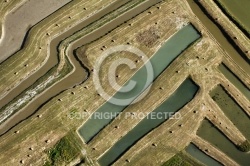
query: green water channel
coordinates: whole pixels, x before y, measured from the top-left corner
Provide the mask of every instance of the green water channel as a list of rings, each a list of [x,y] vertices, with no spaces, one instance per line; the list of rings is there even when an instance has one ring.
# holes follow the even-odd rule
[[[232,159],[242,166],[249,166],[250,164],[250,153],[243,152],[237,149],[237,147],[222,133],[210,122],[206,119],[205,119],[199,129],[197,133],[197,135],[209,142],[231,158]]]
[[[152,82],[147,83],[147,72],[146,65],[141,68],[133,75],[131,79],[126,82],[132,81],[136,82],[136,86],[131,91],[124,93],[118,92],[112,97],[115,98],[127,100],[125,105],[114,105],[108,101],[97,110],[84,125],[80,127],[78,131],[81,136],[87,143],[101,130],[115,118],[114,116],[110,116],[110,118],[100,118],[96,117],[97,113],[103,114],[107,113],[115,115],[121,112],[139,96]],[[165,43],[156,53],[150,60],[153,70],[153,79],[156,79],[171,63],[175,59],[188,47],[195,41],[200,38],[200,35],[194,27],[190,24],[180,30],[169,39]],[[120,89],[123,90],[123,88]]]
[[[206,154],[193,144],[192,143],[188,145],[185,150],[187,153],[202,163],[208,166],[221,166],[223,165],[216,160]]]
[[[249,100],[250,100],[250,90],[243,84],[245,83],[242,83],[236,75],[231,71],[230,70],[228,67],[223,64],[220,64],[218,67],[219,71],[233,84],[234,84],[235,87],[240,90],[241,93]]]
[[[187,78],[177,89],[173,94],[158,107],[146,117],[135,127],[130,131],[110,148],[99,160],[100,165],[105,166],[112,164],[114,162],[139,140],[143,137],[148,133],[168,119],[169,119],[169,116],[163,116],[160,118],[154,118],[156,117],[152,115],[155,115],[165,113],[175,113],[190,101],[192,100],[199,88],[198,87],[190,78]]]
[[[219,85],[220,86],[218,86],[210,92],[210,94],[213,99],[216,103],[221,109],[224,113],[233,123],[242,133],[247,139],[250,139],[250,119],[243,109],[239,106],[233,98],[227,93],[223,87]]]
[[[225,11],[227,11],[227,14],[231,15],[234,19],[248,31],[249,34],[250,32],[250,9],[249,11],[250,5],[250,1],[248,0],[215,0],[219,2]]]

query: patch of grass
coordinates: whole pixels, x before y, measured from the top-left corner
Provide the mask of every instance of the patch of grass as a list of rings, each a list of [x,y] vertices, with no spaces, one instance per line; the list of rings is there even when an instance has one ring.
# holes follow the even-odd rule
[[[243,152],[249,152],[250,150],[250,142],[247,140],[245,141],[240,145],[238,147],[239,150]]]
[[[173,157],[165,163],[161,166],[191,166],[193,165],[183,159],[178,155],[176,155]]]
[[[69,134],[65,136],[60,140],[56,143],[54,147],[47,151],[48,159],[48,161],[43,165],[46,166],[58,166],[65,165],[69,163],[81,155],[81,151],[80,147],[81,147],[75,137],[77,137],[72,133],[74,132],[70,132]]]
[[[162,165],[163,166],[200,166],[203,165],[199,163],[194,159],[186,154],[185,155],[182,151],[181,153],[179,153],[174,156]]]

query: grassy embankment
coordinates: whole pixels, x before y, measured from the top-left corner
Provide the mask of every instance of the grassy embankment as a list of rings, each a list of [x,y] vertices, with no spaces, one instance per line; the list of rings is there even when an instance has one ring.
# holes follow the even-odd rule
[[[183,152],[181,152],[177,154],[170,159],[161,166],[202,166],[202,164],[201,164],[196,160],[194,158]]]
[[[81,142],[78,138],[77,140],[77,136],[74,131],[70,132],[65,136],[58,141],[52,148],[46,151],[48,158],[48,159],[44,165],[45,166],[57,166],[66,165],[68,164],[77,158],[78,158],[82,161],[80,162],[84,162],[84,154],[81,153]]]

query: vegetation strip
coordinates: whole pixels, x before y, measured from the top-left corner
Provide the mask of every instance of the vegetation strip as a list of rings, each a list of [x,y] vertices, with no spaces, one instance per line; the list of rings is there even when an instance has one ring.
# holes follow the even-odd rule
[[[104,9],[117,1],[112,3],[112,0],[102,1],[95,2],[95,0],[91,0],[87,2],[83,2],[80,0],[75,0],[61,8],[63,9],[56,12],[51,16],[54,16],[43,20],[41,23],[35,26],[29,31],[29,35],[26,39],[23,49],[19,51],[13,55],[7,60],[0,64],[0,71],[2,78],[0,81],[0,89],[1,93],[0,98],[4,97],[11,90],[18,87],[22,83],[32,77],[36,80],[40,77],[46,73],[40,69],[42,69],[46,71],[57,63],[56,56],[49,56],[48,46],[51,47],[50,42],[56,40],[65,34],[67,35],[71,35],[70,29],[75,31],[74,27],[77,27],[77,30],[82,27],[77,26],[89,18],[94,18],[101,11],[106,10]],[[33,76],[38,74],[39,77]]]
[[[177,154],[171,158],[161,166],[203,166],[203,164],[202,164],[197,161],[192,157],[189,155],[185,153],[187,152],[181,152]]]
[[[212,1],[214,0],[200,1],[194,0],[201,9],[214,24],[219,28],[223,35],[234,48],[238,53],[248,64],[249,67],[250,61],[250,55],[248,51],[249,48],[250,50],[249,43],[249,38],[242,34],[242,31],[235,26],[229,19],[220,12],[220,10],[217,10],[218,6]],[[247,71],[244,66],[246,65],[242,64],[241,65],[245,71]],[[231,56],[236,62],[238,61],[236,59]],[[215,10],[212,8],[217,8],[215,9]],[[216,11],[218,12],[213,12]],[[218,13],[219,11],[219,15]]]
[[[222,47],[221,53],[223,56],[224,61],[228,66],[229,64],[231,68],[244,83],[249,87],[248,81],[249,75],[248,71],[250,70],[249,64],[241,57],[246,56],[242,54],[242,49],[239,53],[238,50],[228,41],[232,40],[227,38],[228,37],[225,33],[223,29],[216,23],[215,22],[213,18],[217,17],[218,13],[214,14],[212,18],[212,15],[211,15],[216,8],[214,9],[207,3],[212,1],[208,0],[210,1],[201,1],[197,2],[196,0],[187,0],[188,3],[194,13],[200,20],[212,35],[211,37],[214,38],[214,41],[219,43],[217,44],[221,45],[221,49]],[[209,12],[208,14],[208,10],[209,8]]]
[[[76,158],[79,157],[83,158],[82,154],[81,153],[81,144],[80,140],[76,139],[77,137],[77,136],[74,131],[70,131],[67,135],[60,139],[54,146],[54,147],[46,151],[48,156],[48,159],[44,166],[60,166],[65,164],[69,164],[71,162]]]

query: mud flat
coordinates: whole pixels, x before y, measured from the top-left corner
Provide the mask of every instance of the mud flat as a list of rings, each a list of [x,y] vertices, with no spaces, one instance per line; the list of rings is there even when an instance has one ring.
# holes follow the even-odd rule
[[[250,125],[250,119],[243,109],[239,106],[236,102],[226,91],[226,90],[220,85],[218,86],[210,92],[210,94],[213,99],[225,114],[233,123],[242,133],[249,141],[250,138],[250,129],[249,131]]]
[[[191,143],[191,144],[188,145],[185,149],[186,152],[193,157],[204,164],[210,166],[208,165],[213,166],[221,166],[223,165],[211,157],[207,155],[196,146],[195,145]]]
[[[240,152],[242,151],[238,150],[236,146],[229,140],[228,140],[226,136],[224,135],[207,120],[205,119],[202,123],[202,124],[197,133],[197,135],[211,143],[214,146],[230,157],[232,159],[238,163],[238,164],[244,166],[248,166],[250,163],[250,159],[249,161],[250,155],[250,153]]]
[[[29,28],[41,21],[43,19],[51,14],[63,6],[67,3],[71,1],[72,0],[59,0],[61,1],[53,0],[42,0],[44,1],[29,0],[16,9],[14,10],[5,17],[3,24],[3,30],[2,35],[0,41],[0,50],[1,54],[0,59],[0,63],[6,59],[21,48],[22,43],[24,42],[25,36]]]
[[[152,130],[171,117],[172,116],[167,116],[160,118],[156,118],[154,115],[161,113],[161,114],[166,113],[171,113],[169,112],[175,113],[193,99],[195,95],[199,88],[198,87],[190,78],[188,78],[176,89],[174,93],[152,112],[146,117],[143,119],[131,130],[123,137],[110,148],[99,160],[100,165],[104,166],[112,164],[133,145],[139,140]]]
[[[125,109],[127,105],[131,104],[152,82],[155,79],[170,65],[172,61],[176,58],[190,45],[197,40],[200,36],[194,27],[190,24],[183,28],[170,38],[165,43],[155,54],[150,60],[150,61],[133,75],[128,82],[131,80],[135,81],[137,83],[134,89],[130,91],[125,94],[119,91],[107,102],[98,109],[83,126],[79,129],[79,133],[86,142],[88,142],[102,129],[113,120],[114,117],[110,119],[95,119],[95,115],[99,113],[110,113],[117,114],[121,112]],[[153,79],[149,82],[147,82],[147,77],[146,77],[148,70],[145,66],[150,65],[152,64],[153,71],[152,75]],[[114,99],[112,98],[124,99],[125,103],[121,105],[116,105],[112,103]]]
[[[13,10],[14,10],[20,6],[24,3],[25,3],[25,0],[22,0],[18,1],[1,1],[0,4],[0,12],[1,10],[0,17],[0,39],[2,38],[2,34],[3,28],[2,30],[3,24],[3,23],[5,16]]]

